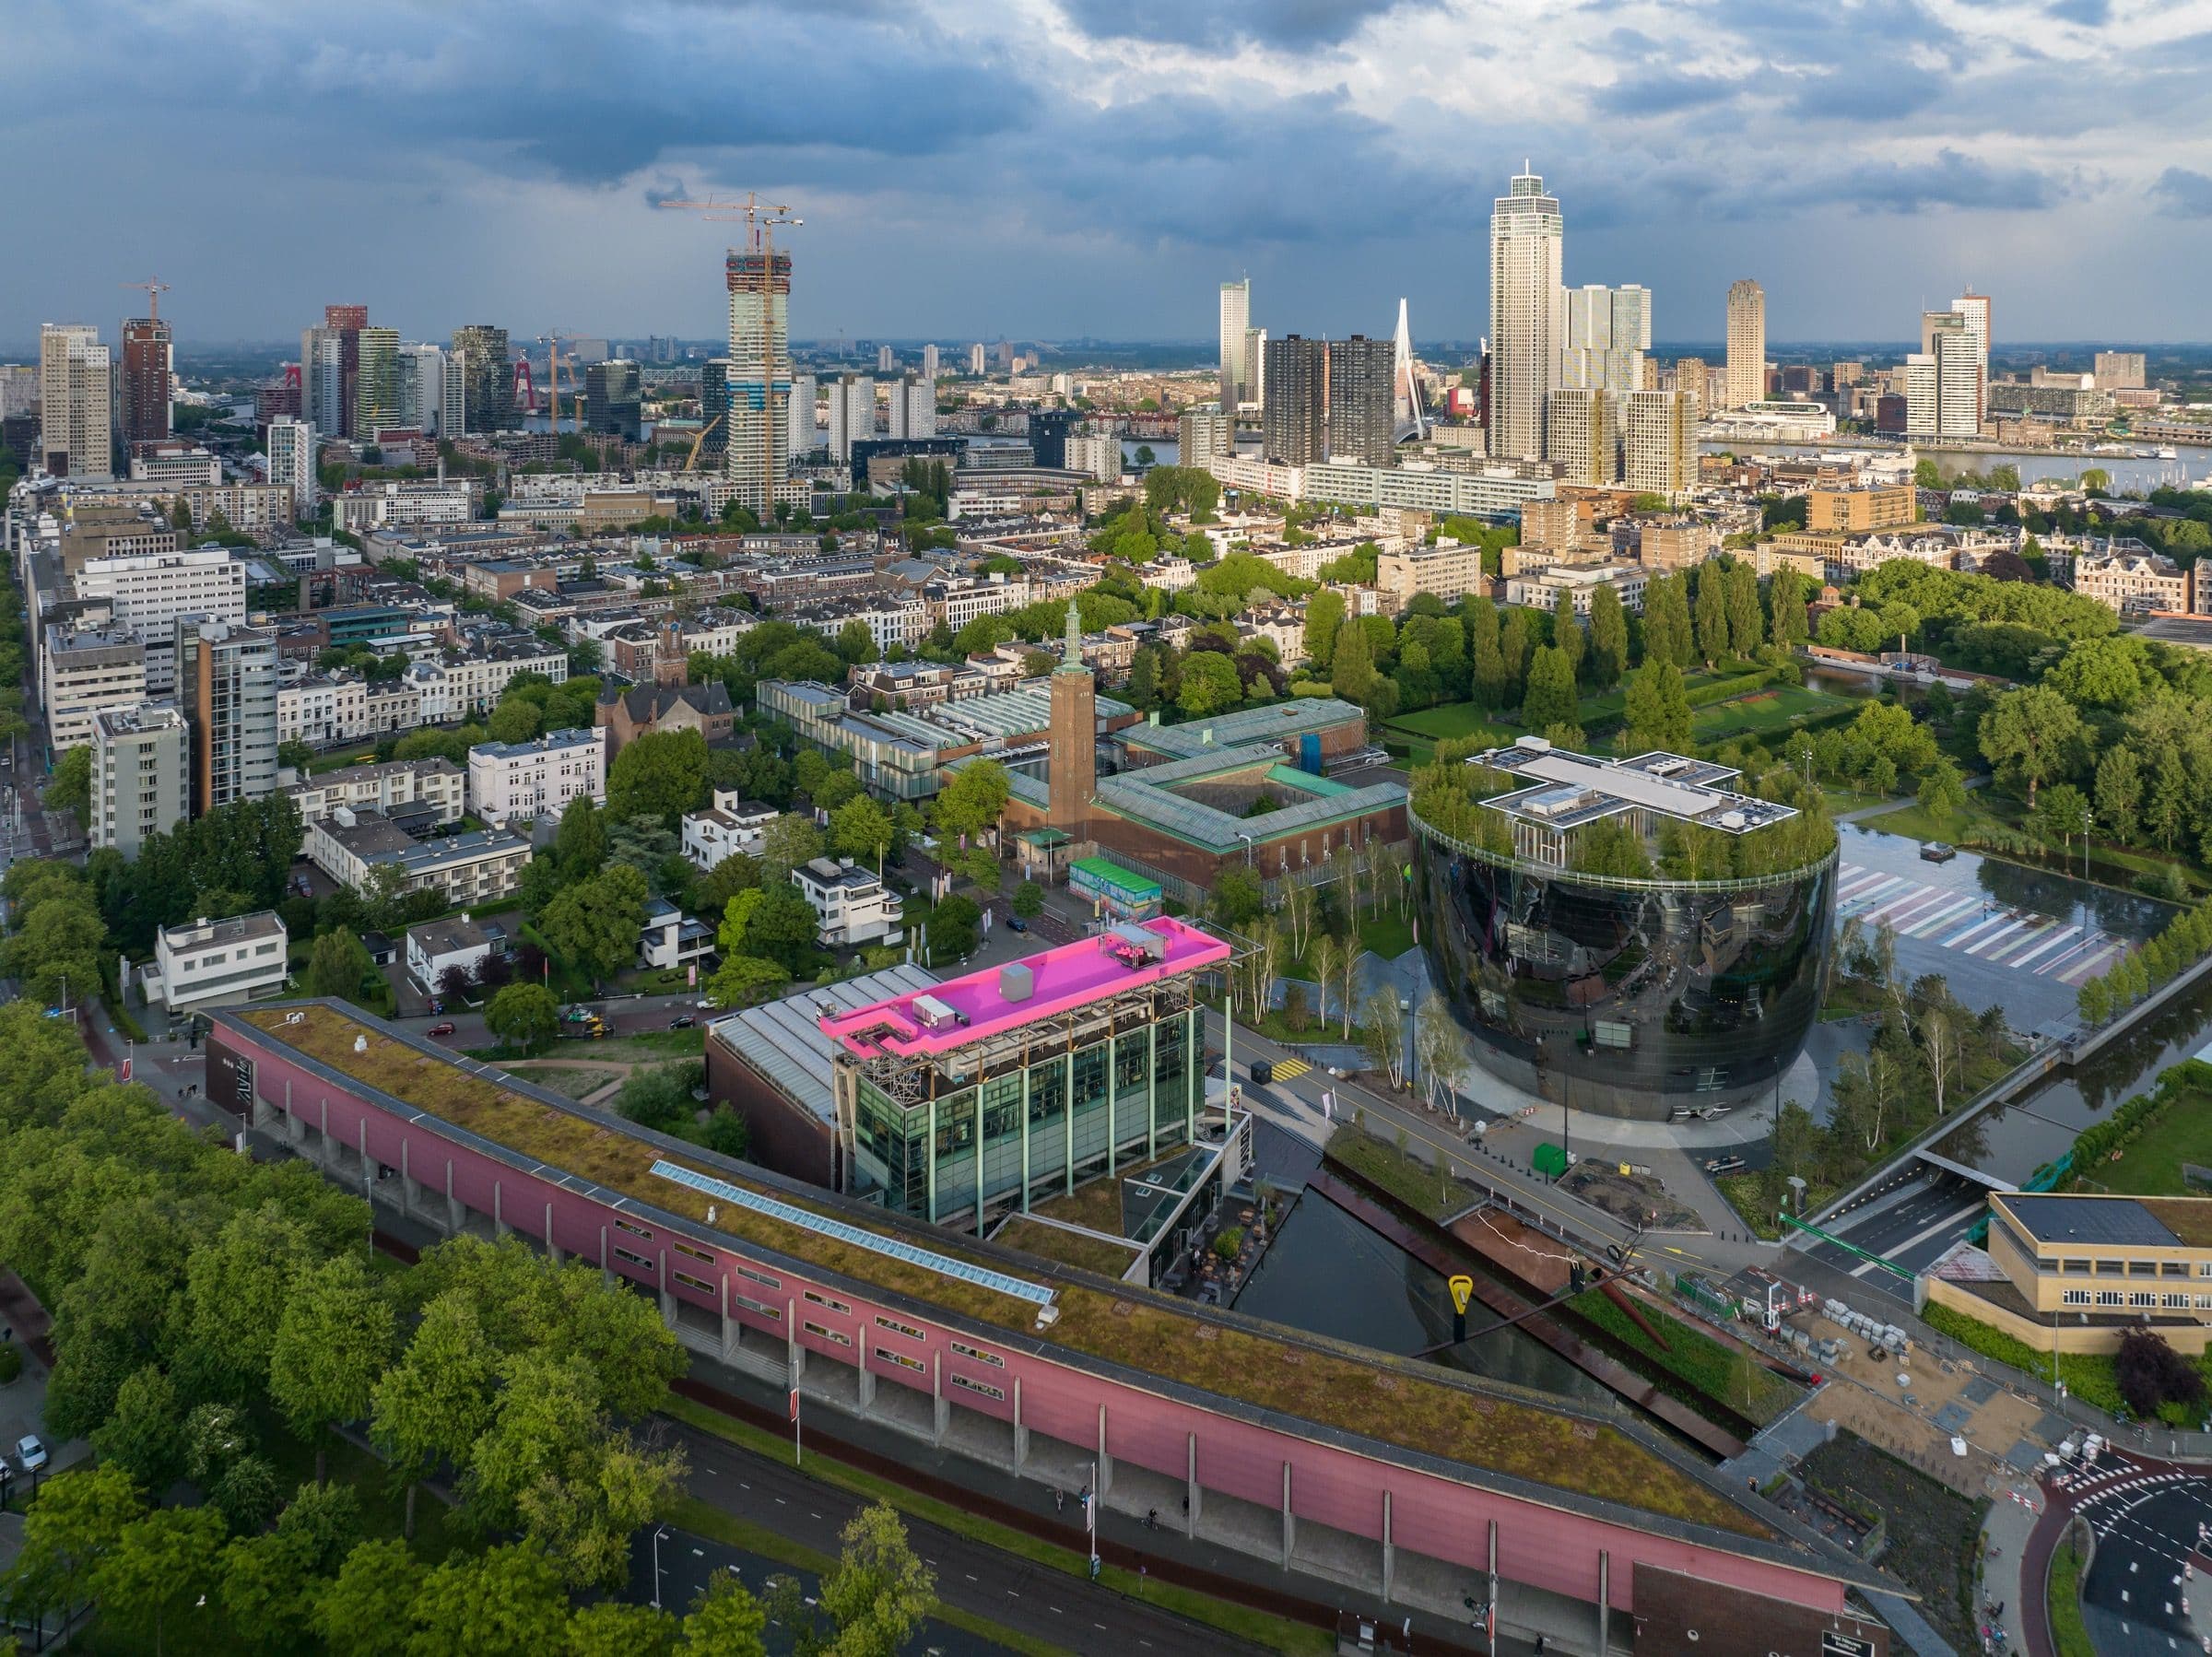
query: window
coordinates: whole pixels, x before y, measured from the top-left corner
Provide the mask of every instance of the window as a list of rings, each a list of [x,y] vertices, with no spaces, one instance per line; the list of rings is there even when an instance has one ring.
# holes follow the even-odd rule
[[[731,1298],[735,1304],[771,1321],[781,1323],[783,1316],[782,1309],[770,1306],[733,1290]]]
[[[887,1348],[879,1345],[874,1349],[877,1359],[903,1367],[917,1373],[927,1373],[927,1366],[924,1361],[913,1357]]]
[[[1006,1395],[1002,1388],[955,1373],[947,1377],[953,1385],[1003,1402]]]
[[[734,1264],[732,1269],[738,1275],[759,1284],[771,1289],[781,1289],[781,1284],[779,1279],[741,1264]]]
[[[2063,1292],[2062,1300],[2064,1304],[2070,1306],[2088,1306],[2090,1302],[2091,1297],[2089,1291],[2083,1289],[2067,1289]]]
[[[2101,1307],[2112,1306],[2121,1306],[2124,1302],[2124,1297],[2120,1290],[2099,1290],[2096,1294],[2096,1304]]]
[[[678,1240],[671,1242],[673,1247],[677,1252],[711,1265],[715,1258],[712,1253]]]
[[[852,1307],[848,1304],[811,1290],[805,1290],[804,1299],[812,1303],[824,1307],[836,1313],[848,1316],[852,1315]]]
[[[712,1296],[716,1293],[715,1286],[700,1278],[681,1271],[675,1271],[673,1275],[675,1281],[680,1285],[703,1294]]]
[[[917,1342],[924,1342],[927,1338],[924,1331],[901,1322],[877,1314],[874,1322],[881,1328],[905,1336]]]
[[[2185,1310],[2189,1308],[2192,1298],[2186,1294],[2168,1292],[2161,1297],[2162,1304],[2166,1309]]]
[[[2158,1304],[2158,1297],[2155,1293],[2147,1291],[2134,1291],[2128,1295],[2128,1303],[2131,1307],[2141,1308],[2152,1308]]]
[[[853,1344],[850,1335],[831,1330],[817,1322],[808,1321],[804,1322],[803,1327],[806,1332],[849,1347]]]
[[[644,1257],[624,1247],[618,1245],[613,1248],[614,1254],[620,1259],[645,1269],[653,1270],[653,1263]]]
[[[1004,1357],[980,1349],[957,1340],[949,1342],[951,1350],[957,1355],[974,1359],[1002,1369],[1006,1367]]]
[[[654,1233],[651,1230],[618,1217],[614,1222],[616,1228],[624,1230],[647,1240],[652,1240]]]

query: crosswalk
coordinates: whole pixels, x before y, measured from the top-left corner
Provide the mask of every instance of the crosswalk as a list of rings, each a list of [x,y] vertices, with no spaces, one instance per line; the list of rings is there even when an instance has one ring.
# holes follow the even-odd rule
[[[1837,912],[1839,920],[1854,916],[1870,934],[1885,923],[1897,936],[1925,942],[1992,963],[2077,985],[2113,966],[2129,949],[2129,941],[2100,929],[2003,905],[1980,890],[1922,883],[1887,872],[1846,863],[1841,866]]]
[[[1288,1081],[1307,1074],[1312,1069],[1312,1064],[1303,1058],[1291,1057],[1277,1062],[1274,1066],[1274,1076],[1278,1081]]]

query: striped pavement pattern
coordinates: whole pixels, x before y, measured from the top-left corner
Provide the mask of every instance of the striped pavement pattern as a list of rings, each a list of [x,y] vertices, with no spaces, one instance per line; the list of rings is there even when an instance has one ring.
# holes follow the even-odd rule
[[[1309,1073],[1312,1067],[1309,1062],[1301,1058],[1293,1057],[1281,1060],[1275,1064],[1273,1073],[1276,1080],[1289,1080]]]
[[[1894,934],[2076,986],[2114,964],[2129,948],[2125,939],[2057,918],[2002,907],[1983,893],[1916,882],[1906,877],[1846,863],[1841,865],[1837,911],[1839,918],[1855,917],[1869,933],[1886,923]]]

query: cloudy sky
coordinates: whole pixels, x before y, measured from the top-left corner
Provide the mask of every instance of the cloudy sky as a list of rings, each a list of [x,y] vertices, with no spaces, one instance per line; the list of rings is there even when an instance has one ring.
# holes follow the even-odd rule
[[[1255,320],[1278,332],[1387,331],[1405,294],[1418,338],[1471,337],[1484,329],[1488,203],[1527,156],[1565,206],[1567,279],[1649,285],[1661,339],[1717,339],[1727,283],[1748,274],[1767,287],[1772,339],[1900,339],[1967,282],[1993,294],[1999,340],[2212,339],[2201,298],[2212,238],[2212,0],[0,0],[0,221],[7,230],[0,342],[21,342],[45,319],[114,323],[136,300],[117,284],[158,274],[183,341],[293,338],[325,301],[359,302],[411,336],[439,337],[468,320],[598,335],[717,332],[724,227],[653,206],[666,195],[759,190],[802,212],[792,326],[799,336],[1208,338],[1218,280],[1250,272]]]

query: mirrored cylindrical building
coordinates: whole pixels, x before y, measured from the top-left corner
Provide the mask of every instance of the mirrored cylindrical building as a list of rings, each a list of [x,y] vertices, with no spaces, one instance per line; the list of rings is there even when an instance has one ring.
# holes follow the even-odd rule
[[[1461,833],[1412,815],[1423,939],[1432,980],[1470,1033],[1477,1062],[1512,1085],[1547,1099],[1607,1115],[1665,1120],[1684,1111],[1767,1099],[1801,1050],[1818,1008],[1833,914],[1837,857],[1831,837],[1793,836],[1814,853],[1797,866],[1764,873],[1767,859],[1736,852],[1737,838],[1782,828],[1794,811],[1717,787],[1736,774],[1724,768],[1665,753],[1614,762],[1558,751],[1527,738],[1482,760],[1523,786],[1481,802]]]

